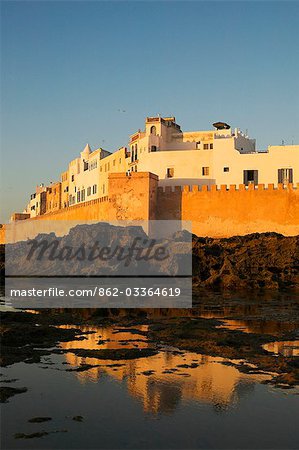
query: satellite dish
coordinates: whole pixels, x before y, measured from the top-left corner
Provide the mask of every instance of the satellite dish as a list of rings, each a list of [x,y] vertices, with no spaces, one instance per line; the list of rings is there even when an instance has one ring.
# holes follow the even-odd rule
[[[218,130],[226,129],[230,129],[231,128],[230,125],[226,124],[228,123],[222,122],[216,122],[212,124],[214,125],[213,126]]]

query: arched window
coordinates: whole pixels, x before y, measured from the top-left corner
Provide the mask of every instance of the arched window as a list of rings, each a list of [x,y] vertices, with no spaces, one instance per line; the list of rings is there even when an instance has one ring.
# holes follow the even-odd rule
[[[154,135],[156,135],[156,127],[154,126],[153,125],[150,129],[150,133]]]

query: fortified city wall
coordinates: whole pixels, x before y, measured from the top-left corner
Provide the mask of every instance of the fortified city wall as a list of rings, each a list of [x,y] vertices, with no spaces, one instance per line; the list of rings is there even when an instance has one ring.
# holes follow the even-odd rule
[[[252,233],[275,232],[290,236],[299,234],[299,186],[269,185],[249,185],[247,189],[244,185],[201,186],[168,187],[162,188],[158,186],[158,176],[148,172],[137,172],[128,176],[122,173],[109,173],[109,196],[61,209],[57,211],[30,219],[16,221],[15,225],[20,231],[24,223],[33,227],[36,220],[100,220],[104,221],[125,220],[169,220],[179,219],[192,221],[192,232],[199,236],[206,236],[219,238]],[[3,226],[0,230],[0,242],[3,243],[5,230]]]

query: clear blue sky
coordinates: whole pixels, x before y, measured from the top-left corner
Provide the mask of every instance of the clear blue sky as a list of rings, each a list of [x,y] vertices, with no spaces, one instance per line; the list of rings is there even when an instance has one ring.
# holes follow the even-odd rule
[[[2,87],[1,129],[2,133],[1,213],[0,222],[6,221],[12,211],[22,211],[30,194],[38,183],[57,180],[69,161],[78,155],[88,141],[93,149],[100,146],[112,151],[127,143],[128,135],[144,125],[144,117],[158,113],[175,115],[184,130],[210,129],[213,121],[222,120],[249,132],[251,136],[257,138],[258,147],[264,149],[268,144],[292,143],[299,143],[299,2],[173,2],[169,1],[161,2],[10,2],[1,3],[2,15]]]

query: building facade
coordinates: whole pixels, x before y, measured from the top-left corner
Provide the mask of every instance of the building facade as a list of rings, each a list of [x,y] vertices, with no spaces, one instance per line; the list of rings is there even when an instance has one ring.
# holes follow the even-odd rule
[[[129,176],[133,172],[150,172],[158,176],[159,187],[194,185],[202,186],[224,185],[279,184],[299,183],[299,145],[269,146],[266,151],[257,151],[256,142],[238,129],[232,129],[228,124],[221,122],[214,123],[214,130],[183,132],[174,117],[158,117],[146,117],[144,132],[140,130],[130,136],[128,148],[123,147],[112,153],[101,148],[92,151],[88,143],[78,157],[72,160],[65,171],[61,173],[60,180],[47,187],[42,185],[37,187],[23,213],[34,217],[93,200],[105,198],[109,195],[108,175],[112,173],[121,173]]]

